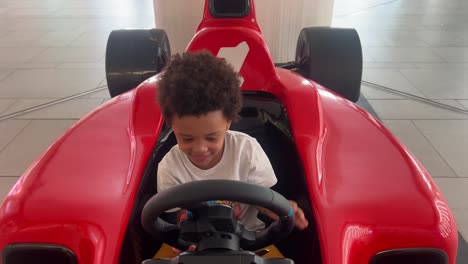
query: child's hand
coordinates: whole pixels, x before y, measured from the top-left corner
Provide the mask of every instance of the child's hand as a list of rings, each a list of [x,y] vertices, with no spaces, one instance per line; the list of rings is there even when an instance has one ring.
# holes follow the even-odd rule
[[[299,207],[295,201],[289,200],[288,201],[293,210],[295,218],[295,227],[300,230],[304,230],[308,225],[308,221],[305,217],[303,210]],[[258,211],[274,220],[278,220],[278,215],[267,209],[262,207],[257,207]]]
[[[172,251],[177,255],[180,255],[178,254],[182,253],[182,251],[176,248],[172,247]],[[190,245],[188,249],[186,250],[189,251],[195,251],[196,249],[196,245]]]
[[[293,209],[295,218],[295,224],[296,228],[300,230],[304,230],[308,225],[309,224],[307,219],[305,217],[303,210],[299,207],[295,201],[289,200],[288,201],[290,205]]]

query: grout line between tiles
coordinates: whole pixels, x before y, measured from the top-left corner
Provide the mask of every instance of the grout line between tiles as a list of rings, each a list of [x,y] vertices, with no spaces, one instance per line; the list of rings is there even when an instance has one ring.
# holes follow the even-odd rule
[[[5,120],[19,116],[45,108],[54,105],[64,102],[68,101],[88,95],[105,89],[108,86],[97,86],[99,87],[93,89],[76,94],[62,98],[49,102],[35,106],[25,109],[9,114],[1,116],[0,117],[0,121]]]
[[[0,151],[0,153],[4,151],[20,134],[32,123],[32,120],[29,120],[29,122],[13,137],[12,140],[9,141]]]
[[[389,5],[395,2],[400,1],[398,0],[391,0],[384,3],[379,4],[368,7],[366,7],[360,10],[356,11],[352,11],[351,13],[347,14],[339,15],[333,17],[336,18],[343,18],[352,16],[357,14],[366,12],[372,9],[387,5]]]
[[[4,76],[4,77],[0,79],[0,82],[6,79],[16,71],[14,70],[8,69],[12,71],[8,73]]]
[[[464,109],[458,108],[452,106],[437,102],[433,100],[423,97],[418,96],[405,92],[393,89],[388,87],[373,83],[363,80],[362,79],[361,84],[369,87],[400,95],[405,97],[409,99],[410,100],[425,103],[432,106],[437,107],[467,115],[468,115],[468,111]]]
[[[416,87],[412,81],[411,83],[411,81],[401,70],[401,69],[396,70],[402,75],[400,76],[404,76],[402,77],[406,79],[411,86],[412,87],[417,91],[421,93],[425,98],[428,98],[428,96]]]
[[[460,106],[461,109],[465,109],[465,108],[462,103],[459,102],[459,99],[453,99],[451,100],[455,101],[456,104]],[[438,98],[437,100],[439,100]]]
[[[33,56],[28,60],[25,61],[25,63],[34,63],[34,59],[38,57],[44,53],[51,48],[47,47],[44,47],[46,48],[43,48],[43,50],[37,54]]]
[[[462,107],[468,110],[468,104],[466,107],[459,101],[463,101],[468,100],[468,99],[456,99],[457,102],[461,105],[462,105]]]
[[[85,34],[88,32],[84,31],[80,34],[66,45],[66,47],[73,47],[71,46],[70,46],[73,42],[77,40]]]
[[[450,169],[457,177],[452,177],[455,178],[460,178],[460,177],[455,171],[447,160],[441,154],[438,150],[426,136],[423,132],[416,124],[413,120],[409,120],[416,128],[425,139],[435,151],[447,165]]]
[[[431,49],[432,53],[436,55],[436,56],[440,58],[446,63],[450,63],[450,61],[442,56],[441,54],[440,56],[440,52],[439,54],[436,49],[440,47],[434,48],[435,47],[431,47]]]
[[[19,101],[19,99],[14,98],[10,98],[14,100],[5,110],[0,112],[0,114],[6,112],[8,112],[9,109],[13,107],[13,105]]]

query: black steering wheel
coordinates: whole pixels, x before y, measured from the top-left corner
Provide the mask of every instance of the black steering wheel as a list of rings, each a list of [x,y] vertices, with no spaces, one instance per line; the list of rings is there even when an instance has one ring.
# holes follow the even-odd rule
[[[199,250],[214,248],[222,248],[236,250],[240,249],[254,251],[272,244],[290,234],[294,227],[294,212],[286,199],[278,193],[268,188],[239,181],[225,180],[203,180],[182,184],[160,192],[153,196],[144,206],[141,219],[143,228],[149,233],[162,239],[165,243],[185,251],[190,245],[200,241],[200,236],[204,245]],[[226,211],[226,207],[222,206],[215,207],[201,206],[201,203],[214,200],[226,200],[263,207],[277,214],[280,218],[261,231],[251,231],[244,228],[233,216],[232,212]],[[183,208],[195,211],[198,215],[192,217],[191,224],[183,224],[177,225],[169,223],[161,219],[160,215],[172,208]],[[224,228],[228,220],[230,228],[223,230],[212,226],[221,223]],[[198,235],[198,240],[194,242],[193,234]],[[228,237],[229,243],[225,242]],[[183,235],[188,233],[192,235]]]

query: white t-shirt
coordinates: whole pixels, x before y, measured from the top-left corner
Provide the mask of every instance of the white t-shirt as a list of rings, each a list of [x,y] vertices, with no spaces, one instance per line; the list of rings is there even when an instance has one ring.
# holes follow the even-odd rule
[[[199,180],[221,179],[236,180],[258,185],[269,188],[276,184],[277,180],[270,162],[267,156],[256,139],[244,133],[227,130],[225,138],[225,142],[223,154],[221,160],[211,169],[203,170],[193,165],[185,153],[176,145],[166,154],[158,166],[157,189],[161,191],[183,183]],[[264,223],[257,219],[257,207],[240,204],[241,210],[239,220],[247,229],[256,230],[264,228]]]

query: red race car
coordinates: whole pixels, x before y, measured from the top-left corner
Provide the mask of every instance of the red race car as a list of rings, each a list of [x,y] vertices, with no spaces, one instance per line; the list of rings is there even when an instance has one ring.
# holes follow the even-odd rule
[[[191,51],[207,50],[216,55],[223,49],[246,44],[248,51],[240,67],[244,100],[241,121],[231,128],[256,137],[270,158],[279,182],[272,190],[239,182],[203,181],[184,184],[156,195],[157,164],[176,142],[171,129],[165,125],[156,99],[158,75],[171,56],[167,35],[161,30],[114,30],[109,37],[106,58],[107,81],[112,99],[77,122],[33,163],[12,189],[0,207],[0,236],[1,264],[46,263],[95,263],[174,263],[279,263],[376,264],[399,263],[455,264],[458,239],[455,221],[446,201],[428,173],[409,151],[374,117],[354,103],[359,98],[362,69],[362,53],[358,35],[354,29],[304,28],[300,33],[294,62],[275,65],[256,22],[254,0],[206,0],[203,19],[186,50]],[[231,218],[232,214],[224,205],[201,206],[200,201],[226,199],[263,206],[282,216],[261,232],[249,232]],[[199,251],[184,253],[173,259],[151,259],[162,242],[181,247],[194,242],[199,243]],[[305,231],[291,231],[293,220],[284,197],[298,201],[310,223]],[[179,225],[173,224],[165,211],[175,207],[188,208],[197,215]],[[280,259],[265,259],[253,251],[274,242],[286,258]]]

